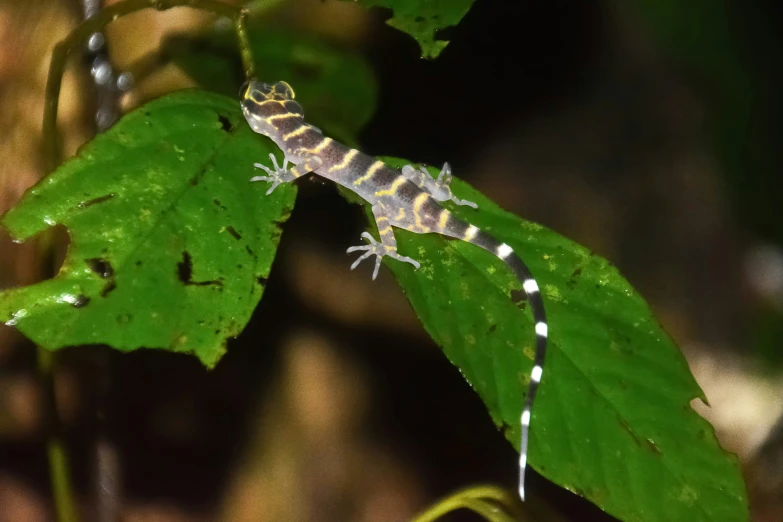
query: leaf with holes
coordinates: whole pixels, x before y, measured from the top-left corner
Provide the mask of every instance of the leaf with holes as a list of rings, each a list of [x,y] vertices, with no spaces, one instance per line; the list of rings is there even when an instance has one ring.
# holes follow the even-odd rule
[[[429,59],[436,58],[448,44],[447,40],[440,39],[436,33],[441,30],[457,25],[469,10],[474,0],[353,0],[362,5],[388,8],[393,11],[393,16],[386,22],[391,26],[408,34],[415,38],[422,48],[422,56]]]
[[[297,191],[290,183],[265,198],[266,184],[250,184],[254,162],[268,162],[269,152],[280,153],[272,142],[253,133],[244,120],[236,100],[196,90],[173,93],[132,112],[25,194],[21,202],[4,216],[2,223],[18,241],[26,239],[57,223],[67,227],[72,241],[64,265],[54,279],[0,293],[0,319],[14,325],[33,341],[49,349],[82,344],[106,344],[123,351],[145,347],[192,353],[212,367],[224,352],[225,342],[243,329],[262,294],[280,236],[279,224],[287,219]]]
[[[646,303],[610,263],[550,230],[507,213],[464,183],[453,181],[456,196],[478,203],[478,210],[450,205],[452,212],[510,245],[526,261],[541,287],[549,322],[549,350],[543,380],[534,406],[529,464],[550,480],[590,500],[609,513],[624,520],[662,521],[681,520],[747,520],[748,511],[744,484],[735,458],[720,449],[711,426],[690,407],[691,400],[703,397],[681,353],[657,323]],[[429,333],[482,398],[497,426],[518,449],[520,432],[520,414],[530,377],[534,352],[533,324],[520,284],[498,258],[476,246],[431,234],[419,235],[396,230],[400,253],[422,262],[419,270],[393,260],[387,262]],[[399,167],[409,162],[387,159],[390,164]]]

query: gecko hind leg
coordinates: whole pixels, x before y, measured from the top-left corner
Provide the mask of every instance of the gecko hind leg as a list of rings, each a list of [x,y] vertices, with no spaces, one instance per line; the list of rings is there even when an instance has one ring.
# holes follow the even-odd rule
[[[456,198],[451,191],[450,184],[453,178],[450,165],[447,161],[443,166],[437,179],[432,178],[426,168],[422,165],[418,170],[411,165],[407,165],[402,168],[402,174],[410,181],[411,181],[431,195],[436,201],[451,201],[458,205],[465,206],[469,206],[475,209],[478,206],[473,202]]]
[[[381,242],[376,241],[374,237],[367,232],[362,233],[361,237],[368,240],[369,244],[351,247],[347,249],[347,253],[351,253],[357,251],[365,251],[362,255],[354,261],[350,268],[352,270],[356,268],[362,261],[373,255],[377,256],[372,278],[375,281],[379,271],[382,258],[386,256],[399,261],[412,264],[416,269],[420,268],[420,264],[412,258],[406,256],[402,256],[397,253],[397,243],[388,217],[384,215],[383,210],[376,204],[373,208],[373,213],[379,229],[379,234],[381,238]]]
[[[369,241],[368,245],[353,246],[347,249],[347,253],[351,253],[357,251],[364,251],[364,254],[355,260],[349,269],[353,270],[364,260],[373,255],[376,255],[376,261],[372,277],[372,281],[376,279],[379,272],[382,259],[385,256],[404,262],[412,264],[416,269],[420,268],[420,263],[409,257],[400,255],[396,253],[396,247],[391,248],[384,244],[376,241],[369,232],[364,232],[361,236]]]

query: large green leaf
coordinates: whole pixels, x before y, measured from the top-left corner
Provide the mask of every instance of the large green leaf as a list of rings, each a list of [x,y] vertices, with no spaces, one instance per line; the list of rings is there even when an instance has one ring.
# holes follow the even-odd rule
[[[194,353],[208,366],[214,365],[224,351],[225,342],[242,331],[259,299],[280,237],[279,223],[285,221],[296,197],[292,184],[277,189],[272,196],[264,197],[265,187],[250,183],[254,161],[267,161],[275,145],[249,130],[236,100],[198,91],[182,91],[152,102],[126,116],[109,131],[97,137],[64,165],[26,193],[21,202],[3,218],[2,223],[17,240],[28,238],[55,224],[66,225],[72,239],[65,262],[57,277],[32,286],[0,292],[0,318],[13,324],[36,343],[51,349],[80,344],[105,343],[123,351],[144,347]]]
[[[249,37],[259,80],[273,83],[281,79],[294,86],[297,100],[302,104],[308,121],[336,139],[351,141],[373,115],[376,101],[376,83],[370,67],[357,53],[336,47],[320,38],[273,27],[255,21],[249,25]],[[229,96],[235,96],[244,80],[234,32],[217,31],[195,38],[178,36],[167,39],[164,45],[165,54],[202,87]]]
[[[458,24],[471,7],[473,0],[351,0],[367,6],[376,6],[388,8],[393,11],[393,16],[386,22],[391,26],[407,33],[417,40],[421,47],[423,58],[436,58],[449,42],[438,38],[436,32]]]
[[[724,452],[717,443],[712,427],[689,406],[692,398],[704,398],[681,353],[651,315],[648,305],[610,263],[550,230],[507,213],[467,185],[455,179],[454,190],[458,197],[478,202],[479,211],[454,206],[451,211],[512,246],[522,256],[539,281],[549,318],[549,351],[543,381],[533,412],[530,464],[550,480],[585,497],[609,513],[624,520],[657,521],[688,520],[746,520],[748,515],[744,484],[735,458]],[[521,406],[527,389],[534,351],[532,320],[518,282],[495,256],[464,242],[399,231],[400,252],[422,262],[420,271],[393,260],[388,263],[425,327],[482,398],[494,421],[518,448]],[[408,162],[389,159],[390,164],[400,166]]]

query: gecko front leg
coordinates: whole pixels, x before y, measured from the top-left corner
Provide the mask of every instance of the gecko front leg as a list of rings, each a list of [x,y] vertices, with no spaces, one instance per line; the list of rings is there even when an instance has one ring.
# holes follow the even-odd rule
[[[382,258],[386,256],[396,260],[412,264],[416,269],[420,268],[420,264],[411,258],[406,256],[402,256],[397,253],[397,243],[391,226],[389,217],[385,214],[385,208],[379,204],[374,204],[372,209],[375,220],[379,230],[379,234],[382,242],[378,242],[367,232],[362,233],[361,237],[367,239],[370,244],[351,247],[347,249],[347,253],[351,253],[357,251],[365,251],[349,268],[353,270],[364,260],[373,255],[377,256],[372,278],[374,281],[378,274]]]
[[[452,174],[450,165],[446,162],[443,166],[437,179],[433,179],[425,167],[423,166],[417,169],[411,165],[407,165],[402,168],[402,173],[405,178],[412,182],[431,195],[437,201],[451,201],[458,205],[469,206],[475,209],[477,207],[476,203],[456,198],[449,187],[452,180]]]
[[[282,167],[278,165],[275,155],[270,153],[273,169],[259,163],[255,163],[254,166],[265,171],[269,176],[258,176],[251,178],[250,182],[262,181],[271,182],[272,184],[265,194],[270,195],[278,185],[295,180],[303,175],[316,170],[321,166],[322,162],[320,157],[313,155],[307,155],[303,157],[303,161],[289,169],[288,166],[289,158],[285,157]]]

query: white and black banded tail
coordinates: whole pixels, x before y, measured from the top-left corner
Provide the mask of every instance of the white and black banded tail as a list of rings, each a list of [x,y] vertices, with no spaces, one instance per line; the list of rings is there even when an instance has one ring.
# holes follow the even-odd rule
[[[503,260],[522,284],[531,308],[536,335],[534,363],[531,373],[530,382],[521,415],[521,434],[519,468],[519,495],[524,502],[525,496],[525,476],[528,452],[531,414],[533,404],[542,377],[547,345],[548,329],[545,309],[539,287],[527,266],[509,245],[500,242],[490,235],[471,225],[464,225],[468,228],[462,228],[456,223],[450,223],[452,229],[444,233],[448,235],[452,235],[476,245],[490,252]],[[461,237],[455,234],[461,232]]]

